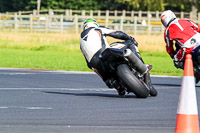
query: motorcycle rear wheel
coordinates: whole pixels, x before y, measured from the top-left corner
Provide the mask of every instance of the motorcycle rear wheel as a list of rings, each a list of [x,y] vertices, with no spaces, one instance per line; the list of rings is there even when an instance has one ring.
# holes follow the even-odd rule
[[[134,93],[137,97],[141,98],[145,98],[149,96],[150,92],[150,90],[137,78],[135,76],[129,68],[128,65],[124,64],[122,64],[117,67],[117,75],[120,80],[124,84],[126,88]]]

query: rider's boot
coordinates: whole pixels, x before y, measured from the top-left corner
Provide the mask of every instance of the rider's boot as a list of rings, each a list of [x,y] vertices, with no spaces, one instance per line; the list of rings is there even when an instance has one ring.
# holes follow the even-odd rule
[[[126,92],[124,88],[117,82],[118,81],[112,78],[110,79],[109,79],[105,81],[106,85],[110,88],[115,88],[120,96],[124,96]]]
[[[114,79],[112,78],[110,79],[106,79],[108,80],[104,81],[105,83],[108,87],[109,88],[113,88],[113,83]]]
[[[125,90],[117,81],[116,79],[113,83],[113,86],[117,91],[120,96],[125,96],[126,91]]]
[[[144,64],[144,62],[139,52],[138,47],[133,44],[129,46],[129,49],[141,60]]]

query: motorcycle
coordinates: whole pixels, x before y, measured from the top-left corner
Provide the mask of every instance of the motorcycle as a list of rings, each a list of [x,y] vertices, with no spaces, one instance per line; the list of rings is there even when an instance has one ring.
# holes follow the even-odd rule
[[[198,46],[192,50],[190,54],[192,55],[193,66],[194,72],[194,76],[196,80],[196,85],[200,80],[200,45]],[[184,67],[185,61],[180,61],[182,62],[177,62],[179,63],[178,67],[176,66],[176,62],[175,65],[176,67],[182,69],[183,71],[184,69]],[[176,43],[175,42],[176,53],[178,52],[181,47]]]
[[[191,53],[193,62],[194,71],[194,75],[196,80],[196,85],[200,80],[200,45],[198,46],[194,49],[193,50]]]
[[[132,92],[138,97],[141,98],[145,98],[149,96],[149,95],[153,96],[157,96],[157,91],[154,87],[151,82],[149,70],[150,71],[152,67],[152,65],[145,65],[142,60],[138,58],[137,51],[131,51],[133,50],[128,48],[130,47],[122,42],[115,42],[110,45],[110,48],[106,48],[99,56],[100,60],[104,63],[103,64],[102,66],[104,70],[115,78],[115,80],[119,83],[121,87],[123,87],[125,91],[129,93]]]

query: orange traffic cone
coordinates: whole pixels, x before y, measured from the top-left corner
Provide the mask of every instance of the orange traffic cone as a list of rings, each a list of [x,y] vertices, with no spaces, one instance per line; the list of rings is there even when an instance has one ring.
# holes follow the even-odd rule
[[[192,58],[191,54],[187,54],[186,57],[184,69],[184,77],[183,75],[181,90],[179,100],[178,108],[177,113],[177,117],[175,133],[199,133],[199,124],[198,113],[196,96],[195,83],[194,75]]]

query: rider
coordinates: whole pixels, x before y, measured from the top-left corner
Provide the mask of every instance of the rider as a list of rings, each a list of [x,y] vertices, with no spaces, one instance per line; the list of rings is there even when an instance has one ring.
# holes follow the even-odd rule
[[[137,52],[137,56],[141,59],[139,52],[137,48],[138,44],[133,37],[132,37],[121,31],[117,31],[103,27],[99,27],[99,25],[96,21],[95,19],[88,19],[84,21],[83,26],[83,31],[81,34],[81,39],[80,48],[86,60],[87,64],[89,68],[94,70],[103,80],[109,88],[116,88],[120,96],[121,95],[125,95],[125,90],[118,85],[115,80],[111,79],[109,75],[102,69],[101,64],[102,66],[101,61],[99,58],[100,53],[102,53],[105,49],[110,47],[106,39],[106,36],[109,36],[118,39],[125,40],[124,44],[126,45],[130,45],[129,47],[132,51],[136,51]]]
[[[199,35],[200,30],[200,26],[191,20],[187,18],[181,19],[176,18],[175,14],[170,10],[165,10],[161,15],[161,20],[162,24],[166,27],[164,34],[164,37],[166,45],[166,49],[168,53],[174,61],[174,64],[176,68],[180,68],[183,69],[184,67],[184,62],[186,54],[191,53],[192,50],[199,46],[200,42],[200,33]],[[173,44],[176,48],[175,50]],[[196,70],[194,69],[194,71],[198,71]],[[174,42],[173,41],[175,41],[175,45]]]

